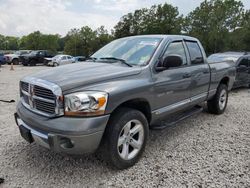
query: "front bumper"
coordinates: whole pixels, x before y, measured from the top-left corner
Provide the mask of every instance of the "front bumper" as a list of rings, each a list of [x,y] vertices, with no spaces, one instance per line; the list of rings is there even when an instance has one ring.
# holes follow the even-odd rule
[[[33,113],[24,107],[19,103],[17,107],[17,113],[15,113],[15,119],[20,131],[21,135],[24,139],[30,143],[34,142],[44,147],[60,153],[77,154],[92,153],[98,148],[100,143],[107,123],[109,118],[109,115],[98,117],[86,118],[82,118],[60,117],[52,119],[46,118],[39,115]]]

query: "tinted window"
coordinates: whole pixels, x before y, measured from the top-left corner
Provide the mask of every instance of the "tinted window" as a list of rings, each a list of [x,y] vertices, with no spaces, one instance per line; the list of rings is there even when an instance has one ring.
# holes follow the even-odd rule
[[[40,51],[39,54],[39,55],[44,56],[45,54],[45,52],[44,51]]]
[[[188,48],[191,60],[191,64],[199,64],[204,63],[203,56],[200,48],[197,42],[192,42],[188,41],[187,43],[186,41],[186,44]]]
[[[186,65],[187,64],[187,60],[185,50],[182,42],[174,42],[170,44],[167,49],[163,57],[164,58],[170,55],[177,55],[181,56],[183,61],[183,65]]]
[[[241,60],[239,64],[239,66],[244,66],[248,67],[249,65],[248,64],[249,60],[246,58],[245,58]]]
[[[83,58],[78,58],[78,61],[85,61],[85,59]]]

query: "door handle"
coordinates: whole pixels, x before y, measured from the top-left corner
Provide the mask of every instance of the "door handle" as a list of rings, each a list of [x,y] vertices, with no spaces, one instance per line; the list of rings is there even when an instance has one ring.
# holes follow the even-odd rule
[[[191,74],[187,73],[186,72],[183,76],[183,78],[190,78],[191,76]]]

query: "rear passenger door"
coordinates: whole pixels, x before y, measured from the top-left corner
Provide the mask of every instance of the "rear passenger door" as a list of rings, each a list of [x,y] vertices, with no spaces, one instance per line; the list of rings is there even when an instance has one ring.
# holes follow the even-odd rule
[[[197,104],[206,100],[208,93],[210,81],[210,69],[208,64],[204,58],[204,56],[201,47],[200,49],[200,44],[196,41],[185,41],[189,54],[190,58],[191,76],[191,100],[192,104]]]
[[[67,64],[67,60],[68,62],[67,57],[68,56],[62,56],[61,59],[61,63],[59,64],[63,65]]]

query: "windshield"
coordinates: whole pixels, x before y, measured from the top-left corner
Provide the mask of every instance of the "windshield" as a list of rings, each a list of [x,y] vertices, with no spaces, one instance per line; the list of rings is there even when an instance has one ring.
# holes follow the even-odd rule
[[[37,51],[33,51],[29,54],[31,55],[35,55],[39,52]]]
[[[163,38],[159,38],[153,37],[152,38],[146,37],[133,37],[129,38],[124,38],[116,40],[108,44],[99,50],[94,54],[90,57],[92,58],[96,58],[98,62],[101,58],[106,58],[111,57],[124,60],[129,64],[132,65],[147,65],[162,39]]]

